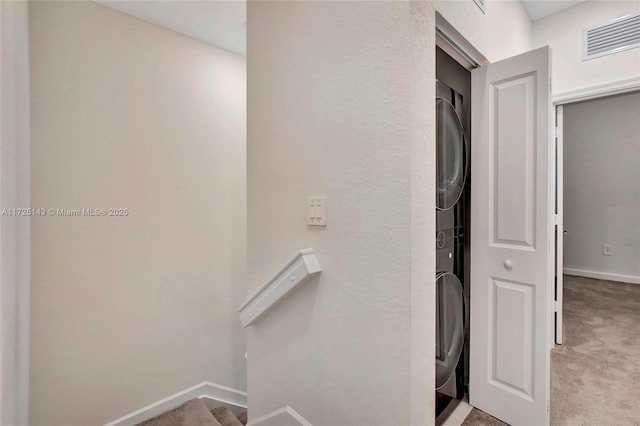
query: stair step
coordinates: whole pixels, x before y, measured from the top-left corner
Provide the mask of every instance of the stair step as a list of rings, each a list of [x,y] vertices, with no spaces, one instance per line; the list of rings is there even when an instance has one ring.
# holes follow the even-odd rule
[[[222,406],[212,409],[211,413],[217,420],[222,426],[243,426],[243,424],[230,409],[226,406]]]
[[[196,398],[188,401],[177,407],[153,418],[137,424],[136,426],[221,426],[220,422],[212,414],[201,400]]]

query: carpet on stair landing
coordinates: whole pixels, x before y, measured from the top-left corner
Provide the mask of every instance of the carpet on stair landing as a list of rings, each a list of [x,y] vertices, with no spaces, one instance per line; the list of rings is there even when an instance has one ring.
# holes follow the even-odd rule
[[[175,408],[136,425],[137,426],[244,426],[247,422],[247,415],[246,411],[239,413],[237,417],[227,406],[223,406],[217,407],[210,411],[204,403],[199,399],[192,399]]]
[[[460,426],[508,426],[508,424],[501,421],[495,418],[484,412],[474,408],[465,419]]]
[[[217,420],[202,401],[198,399],[192,399],[175,408],[136,425],[137,426],[221,426],[220,422]]]
[[[244,426],[245,422],[241,422],[239,418],[226,406],[221,406],[211,410],[211,414],[215,417],[222,426]]]

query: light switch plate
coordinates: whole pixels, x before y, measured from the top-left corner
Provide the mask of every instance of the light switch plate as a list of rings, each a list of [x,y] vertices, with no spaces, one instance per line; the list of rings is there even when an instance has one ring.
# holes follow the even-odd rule
[[[307,225],[312,226],[327,226],[326,207],[326,197],[322,196],[309,196],[307,200]]]

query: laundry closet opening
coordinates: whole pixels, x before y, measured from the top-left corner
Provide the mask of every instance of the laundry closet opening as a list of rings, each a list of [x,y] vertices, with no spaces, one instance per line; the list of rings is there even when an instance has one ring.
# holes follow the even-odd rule
[[[557,251],[554,247],[555,159],[551,102],[551,50],[547,46],[490,62],[442,16],[436,15],[436,158],[436,310],[436,424],[451,417],[464,418],[473,407],[508,424],[549,424],[550,384],[550,351],[553,346],[553,298],[554,264]],[[469,404],[460,403],[467,395]]]
[[[469,374],[469,362],[470,240],[470,192],[471,169],[470,160],[471,138],[471,73],[439,47],[436,47],[436,146],[437,154],[436,183],[436,417],[449,406],[452,399],[463,399],[468,392]]]

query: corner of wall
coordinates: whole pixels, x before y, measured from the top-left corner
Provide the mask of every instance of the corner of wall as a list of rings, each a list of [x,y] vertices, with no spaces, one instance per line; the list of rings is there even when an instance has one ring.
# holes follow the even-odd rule
[[[28,425],[29,383],[30,319],[31,303],[30,299],[31,283],[30,262],[31,258],[30,241],[31,224],[29,216],[7,215],[3,213],[0,236],[0,356],[0,424]],[[0,2],[0,83],[1,89],[0,138],[0,170],[2,175],[0,181],[0,209],[25,209],[30,207],[30,109],[28,3],[24,1],[9,2]]]

